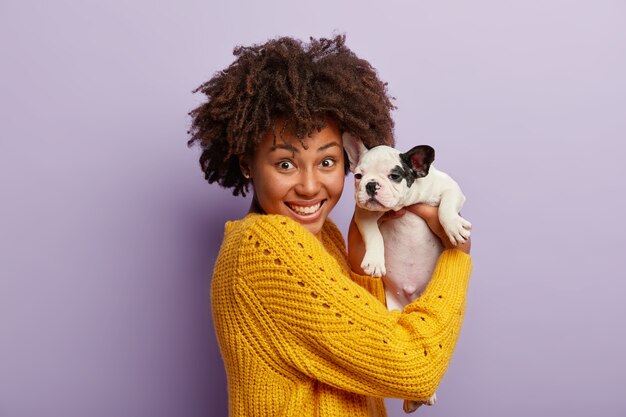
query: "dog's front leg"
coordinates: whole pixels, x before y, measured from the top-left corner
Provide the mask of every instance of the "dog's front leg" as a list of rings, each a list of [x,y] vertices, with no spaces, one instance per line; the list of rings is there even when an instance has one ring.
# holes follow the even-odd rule
[[[385,213],[365,210],[357,206],[355,210],[355,222],[362,236],[365,246],[365,254],[361,264],[361,267],[365,273],[373,277],[380,277],[386,274],[385,265],[384,242],[378,226],[378,219]]]
[[[455,245],[466,241],[470,235],[471,223],[459,215],[459,213],[466,199],[458,186],[446,189],[442,193],[439,208],[439,220],[450,241]]]

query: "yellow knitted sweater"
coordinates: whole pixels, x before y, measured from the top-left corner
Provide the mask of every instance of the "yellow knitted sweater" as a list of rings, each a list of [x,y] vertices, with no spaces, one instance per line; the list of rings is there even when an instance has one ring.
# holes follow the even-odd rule
[[[431,281],[422,296],[400,311],[388,312],[384,305],[384,291],[381,280],[357,275],[349,270],[344,240],[336,226],[328,219],[318,238],[294,221],[283,216],[250,214],[241,220],[227,223],[223,242],[215,265],[211,296],[214,324],[227,375],[230,416],[299,416],[386,416],[383,397],[425,400],[434,393],[447,368],[461,327],[471,266],[471,258],[459,250],[447,250],[441,255]]]

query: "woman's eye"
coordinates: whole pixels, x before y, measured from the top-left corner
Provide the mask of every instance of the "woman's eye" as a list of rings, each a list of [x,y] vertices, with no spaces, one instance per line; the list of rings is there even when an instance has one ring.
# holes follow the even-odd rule
[[[294,165],[289,161],[281,161],[277,164],[280,169],[284,170],[288,170],[294,167]]]
[[[355,179],[360,180],[362,178],[362,174],[358,173],[354,175]]]
[[[329,158],[330,159],[324,159],[321,163],[322,167],[327,168],[331,167],[335,165],[335,161],[334,160]]]

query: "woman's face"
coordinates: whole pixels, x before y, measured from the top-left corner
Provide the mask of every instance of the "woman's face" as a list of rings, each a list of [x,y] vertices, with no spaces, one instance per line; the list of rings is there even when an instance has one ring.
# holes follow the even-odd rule
[[[274,142],[274,133],[271,129],[262,139],[249,165],[250,174],[253,185],[255,198],[262,209],[268,214],[280,214],[291,218],[301,224],[313,234],[318,234],[329,214],[341,196],[344,185],[344,157],[341,131],[334,122],[328,120],[327,127],[304,140],[307,150],[303,147],[301,142],[290,129],[285,129],[281,139],[280,132],[284,122],[280,120],[276,125],[277,138]]]

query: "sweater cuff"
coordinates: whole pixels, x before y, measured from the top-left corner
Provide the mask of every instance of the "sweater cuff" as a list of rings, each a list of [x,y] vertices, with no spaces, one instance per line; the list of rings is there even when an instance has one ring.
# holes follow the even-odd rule
[[[384,287],[383,283],[382,278],[375,278],[370,276],[364,275],[360,275],[356,273],[351,271],[350,274],[353,281],[359,285],[364,288],[385,305],[386,305],[386,299]]]

